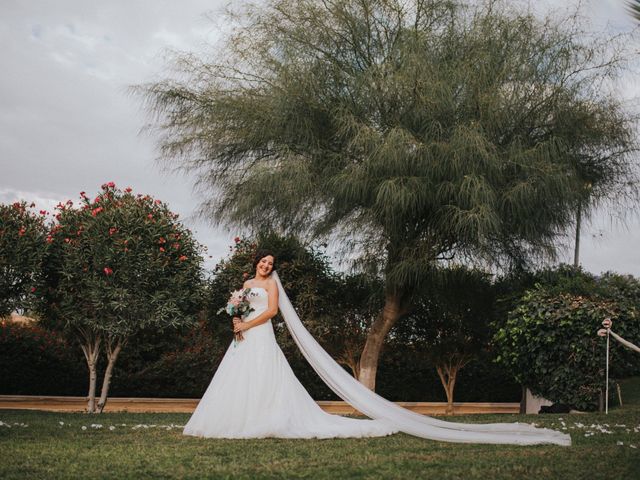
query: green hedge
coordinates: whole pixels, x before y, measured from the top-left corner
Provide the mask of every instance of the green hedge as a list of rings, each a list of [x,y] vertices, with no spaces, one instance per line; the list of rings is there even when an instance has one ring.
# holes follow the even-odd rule
[[[86,391],[87,374],[84,365],[85,361],[79,348],[68,344],[59,334],[46,330],[34,325],[24,325],[2,320],[0,324],[0,394],[29,395],[84,395]]]

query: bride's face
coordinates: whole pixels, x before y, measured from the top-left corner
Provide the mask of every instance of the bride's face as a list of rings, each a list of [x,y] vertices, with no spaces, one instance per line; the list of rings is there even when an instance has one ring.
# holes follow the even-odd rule
[[[256,267],[256,273],[262,276],[267,276],[271,273],[273,269],[274,257],[270,255],[261,258]]]

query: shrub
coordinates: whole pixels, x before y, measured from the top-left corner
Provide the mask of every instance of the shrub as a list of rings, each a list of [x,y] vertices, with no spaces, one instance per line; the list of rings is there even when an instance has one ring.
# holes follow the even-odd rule
[[[69,344],[60,334],[32,325],[23,325],[3,320],[0,324],[0,394],[27,395],[81,395],[86,388],[80,350]]]
[[[603,387],[606,349],[604,340],[596,335],[603,319],[609,317],[613,318],[615,329],[622,335],[637,339],[640,333],[636,307],[630,304],[596,296],[592,298],[564,293],[551,293],[541,286],[526,292],[515,309],[511,311],[505,323],[495,332],[494,341],[499,353],[497,361],[508,369],[520,383],[527,386],[535,393],[555,402],[565,403],[583,410],[593,410],[597,407],[600,392]],[[621,346],[613,345],[611,351],[612,376],[621,375],[629,371],[629,366],[622,359],[626,354]]]

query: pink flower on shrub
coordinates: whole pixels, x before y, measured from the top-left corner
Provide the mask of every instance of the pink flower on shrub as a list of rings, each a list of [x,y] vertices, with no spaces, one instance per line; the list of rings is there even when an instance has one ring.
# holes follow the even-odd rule
[[[103,270],[106,276],[107,274],[107,276],[113,274],[113,270],[111,268],[107,267],[106,266]]]
[[[117,228],[115,227],[111,227],[109,230],[109,235],[112,235],[117,232]]]
[[[183,255],[179,257],[179,261],[182,261],[180,262],[187,260],[187,256]]]
[[[234,239],[235,244],[236,243],[239,243],[241,241],[240,237],[236,236]]]
[[[125,187],[125,192],[129,193],[133,190],[132,189],[131,187],[127,187],[126,189]]]
[[[26,232],[26,228],[25,227],[21,227],[18,233],[19,236],[23,236]]]
[[[153,216],[150,212],[147,216],[148,219],[152,219],[153,217]]]
[[[92,210],[92,216],[94,216],[94,217],[99,213],[103,211],[103,207],[98,207]]]
[[[165,252],[165,249],[162,247],[159,248],[160,252]]]

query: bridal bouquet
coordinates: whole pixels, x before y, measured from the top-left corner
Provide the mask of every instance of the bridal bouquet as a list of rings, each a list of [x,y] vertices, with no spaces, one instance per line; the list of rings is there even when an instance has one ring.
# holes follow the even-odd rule
[[[250,305],[248,298],[252,293],[250,288],[246,288],[232,292],[226,306],[217,311],[218,314],[225,312],[232,317],[242,317],[248,314],[254,310]],[[233,336],[236,342],[243,340],[242,332],[238,332]]]

